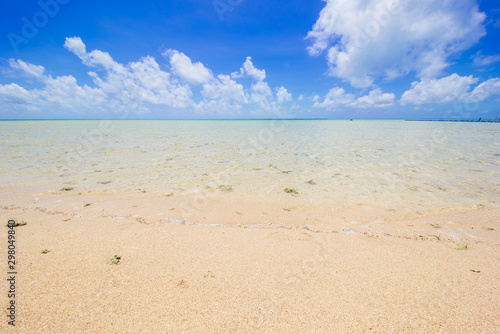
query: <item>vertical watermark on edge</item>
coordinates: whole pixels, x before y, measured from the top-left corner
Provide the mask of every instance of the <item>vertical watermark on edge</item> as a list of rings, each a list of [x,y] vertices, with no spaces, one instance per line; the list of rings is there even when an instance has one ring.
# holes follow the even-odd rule
[[[7,273],[8,289],[7,293],[8,301],[7,312],[8,324],[15,327],[16,315],[16,280],[17,276],[16,257],[16,230],[15,232],[16,220],[9,220],[7,225],[8,229],[7,246],[8,251],[7,252]]]

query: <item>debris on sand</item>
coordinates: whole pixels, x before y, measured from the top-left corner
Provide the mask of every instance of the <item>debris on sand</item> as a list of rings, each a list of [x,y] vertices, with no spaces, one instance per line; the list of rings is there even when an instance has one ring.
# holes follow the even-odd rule
[[[112,265],[116,265],[120,264],[121,259],[121,255],[114,255],[114,257],[109,260],[111,261],[108,261],[108,264]]]
[[[18,222],[11,220],[10,220],[6,226],[7,227],[14,227],[23,226],[27,225],[27,222],[23,221]]]

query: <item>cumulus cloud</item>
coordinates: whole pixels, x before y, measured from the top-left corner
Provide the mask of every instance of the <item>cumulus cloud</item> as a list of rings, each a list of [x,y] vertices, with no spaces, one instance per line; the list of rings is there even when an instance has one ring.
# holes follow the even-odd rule
[[[68,37],[64,44],[65,48],[76,55],[83,64],[93,69],[87,73],[93,80],[94,87],[78,84],[76,78],[71,75],[54,77],[46,75],[44,66],[31,64],[18,59],[9,59],[9,72],[21,77],[28,77],[35,88],[27,88],[14,83],[0,86],[0,109],[6,112],[14,107],[20,110],[33,110],[42,111],[56,110],[60,112],[71,111],[78,113],[110,113],[147,112],[155,106],[166,106],[173,110],[193,113],[217,115],[233,115],[244,110],[250,113],[255,111],[262,115],[280,110],[282,102],[292,102],[292,95],[282,86],[272,90],[266,80],[266,70],[256,68],[248,56],[239,71],[231,75],[221,74],[214,76],[209,68],[199,62],[194,62],[184,53],[170,49],[164,52],[170,63],[170,70],[162,68],[154,58],[149,56],[143,57],[137,61],[124,64],[115,61],[109,53],[98,50],[88,51],[80,37]],[[197,101],[193,100],[192,89],[197,89],[201,98]],[[252,78],[251,82],[241,83],[237,80],[244,77]]]
[[[24,88],[14,83],[4,85],[0,85],[0,98],[3,102],[19,104],[24,103],[29,104],[33,102],[34,100],[30,92]]]
[[[202,95],[209,100],[217,100],[221,102],[225,105],[230,105],[233,103],[237,103],[241,104],[249,102],[248,101],[243,85],[239,84],[235,81],[231,79],[228,75],[222,75],[222,74],[217,77],[217,79],[203,85]]]
[[[246,76],[250,77],[257,81],[262,81],[266,78],[266,74],[265,70],[260,70],[255,67],[251,59],[251,57],[247,57],[246,60],[241,68],[239,72],[232,72],[231,77],[235,79],[242,78]]]
[[[80,37],[70,37],[65,39],[65,42],[64,47],[75,54],[76,55],[81,59],[85,58],[87,54],[85,45],[81,39]]]
[[[86,85],[82,86],[78,86],[76,78],[70,75],[53,78],[50,76],[44,78],[45,85],[44,89],[35,91],[39,97],[50,103],[64,107],[64,108],[78,112],[82,106],[91,107],[95,107],[100,105],[105,102],[106,96],[103,92],[95,88],[92,88]]]
[[[292,94],[287,91],[287,89],[282,86],[278,88],[276,88],[277,102],[279,103],[288,102],[292,100]]]
[[[334,110],[340,107],[347,107],[360,109],[375,108],[390,107],[394,105],[395,95],[391,93],[383,93],[381,89],[377,88],[371,91],[367,95],[356,98],[355,94],[346,93],[344,89],[340,87],[334,87],[326,94],[325,98],[321,103],[318,97],[313,106],[315,108],[324,108],[328,110]]]
[[[291,96],[284,87],[278,88],[276,98],[274,98],[273,93],[267,82],[265,81],[266,75],[266,71],[263,69],[258,69],[253,63],[251,57],[247,57],[239,72],[235,72],[231,73],[231,78],[235,79],[239,79],[247,77],[252,79],[252,83],[249,90],[248,95],[250,103],[256,103],[260,110],[270,112],[280,107],[276,106],[280,104],[285,100],[282,99],[287,99],[291,100]]]
[[[340,106],[344,105],[348,105],[354,101],[355,99],[354,95],[346,93],[344,89],[340,87],[331,88],[328,93],[327,93],[323,102],[320,102],[320,96],[316,95],[314,96],[313,101],[316,101],[313,105],[314,108],[326,108],[327,110],[331,110],[335,109]]]
[[[235,81],[228,75],[221,74],[212,80],[204,84],[201,93],[204,99],[196,104],[195,109],[201,114],[211,114],[215,115],[226,114],[238,114],[241,110],[243,105],[248,104],[248,97],[242,84],[240,84]]]
[[[456,74],[451,75],[440,79],[424,79],[420,81],[416,81],[411,84],[411,88],[404,93],[401,98],[401,102],[404,106],[409,104],[414,105],[436,103],[450,103],[462,101],[467,94],[472,84],[477,83],[478,79],[472,76],[462,77]]]
[[[168,56],[170,60],[172,71],[184,80],[190,83],[195,84],[201,84],[206,83],[213,78],[212,72],[208,69],[200,62],[193,63],[190,58],[183,53],[176,50],[168,50],[163,53],[164,56]]]
[[[474,88],[470,95],[470,100],[478,102],[483,101],[487,99],[491,96],[500,95],[500,78],[494,78],[486,81],[480,84]]]
[[[19,107],[24,105],[31,110],[49,110],[55,108],[81,113],[97,107],[105,101],[106,95],[98,89],[87,86],[79,86],[76,79],[72,76],[61,76],[54,78],[50,75],[43,75],[45,70],[43,66],[31,64],[18,59],[18,60],[11,59],[9,62],[11,69],[18,72],[23,75],[36,78],[42,87],[29,90],[22,87],[14,83],[4,85],[0,85],[0,101]]]
[[[353,102],[350,106],[363,109],[366,108],[377,108],[390,107],[394,105],[395,95],[392,93],[383,93],[380,88],[377,88],[371,91],[370,91],[368,95],[360,97]]]
[[[132,62],[125,65],[117,63],[108,53],[97,50],[86,52],[86,48],[79,37],[66,38],[65,47],[79,57],[85,65],[96,68],[101,74],[92,71],[88,74],[93,78],[94,82],[102,91],[118,101],[130,106],[143,106],[143,104],[152,104],[165,105],[178,108],[184,108],[194,104],[191,99],[192,92],[189,85],[184,85],[171,78],[171,74],[169,72],[162,70],[154,58],[149,56],[141,58],[138,62]],[[145,107],[139,107],[140,110],[146,111]]]
[[[471,91],[471,89],[479,80],[472,76],[459,76],[457,73],[452,75],[438,79],[425,79],[413,82],[410,89],[403,93],[400,103],[404,105],[443,104],[441,103],[472,103],[484,101],[490,97],[496,95],[500,95],[500,78],[490,79],[478,85]]]
[[[419,78],[432,78],[438,76],[450,64],[448,58],[471,47],[486,33],[484,26],[485,14],[480,12],[475,0],[445,1],[424,0],[417,3],[409,0],[325,0],[326,4],[312,30],[308,33],[307,38],[314,43],[307,49],[311,55],[319,55],[326,51],[330,75],[349,81],[353,87],[362,88],[371,86],[376,78],[393,79],[414,71]]]
[[[98,67],[100,66],[107,70],[109,70],[117,73],[121,73],[125,74],[126,70],[124,66],[114,61],[111,56],[107,52],[103,52],[99,50],[94,50],[88,53],[86,51],[86,47],[80,37],[69,37],[71,38],[66,38],[64,46],[67,49],[72,52],[80,58],[84,64],[90,67]]]

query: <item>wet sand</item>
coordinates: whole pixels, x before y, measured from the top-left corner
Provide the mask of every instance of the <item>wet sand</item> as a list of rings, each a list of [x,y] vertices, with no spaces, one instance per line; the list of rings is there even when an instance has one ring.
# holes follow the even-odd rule
[[[487,206],[459,205],[436,211],[403,215],[367,205],[330,207],[310,204],[305,205],[291,194],[279,203],[223,191],[205,201],[192,196],[170,196],[148,193],[88,192],[35,189],[28,187],[0,188],[2,226],[11,218],[28,223],[16,228],[18,265],[16,328],[12,329],[4,318],[0,324],[0,332],[37,333],[377,333],[498,333],[500,326],[500,223],[498,210]],[[6,260],[7,230],[0,235],[1,257]],[[7,282],[2,280],[1,304],[7,306]],[[120,265],[107,264],[114,255],[121,255]],[[466,250],[456,250],[458,243],[468,245]]]

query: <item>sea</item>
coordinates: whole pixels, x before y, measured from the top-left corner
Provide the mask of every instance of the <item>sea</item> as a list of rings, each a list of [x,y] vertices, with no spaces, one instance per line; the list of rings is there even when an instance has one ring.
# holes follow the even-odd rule
[[[343,205],[370,203],[385,209],[412,212],[456,206],[481,206],[498,209],[500,201],[500,123],[412,122],[400,120],[107,120],[45,120],[41,121],[0,121],[0,188],[31,187],[50,191],[68,187],[84,191],[101,191],[127,193],[139,190],[150,193],[178,196],[208,192],[241,197],[247,196],[273,202],[290,195],[306,204]]]

